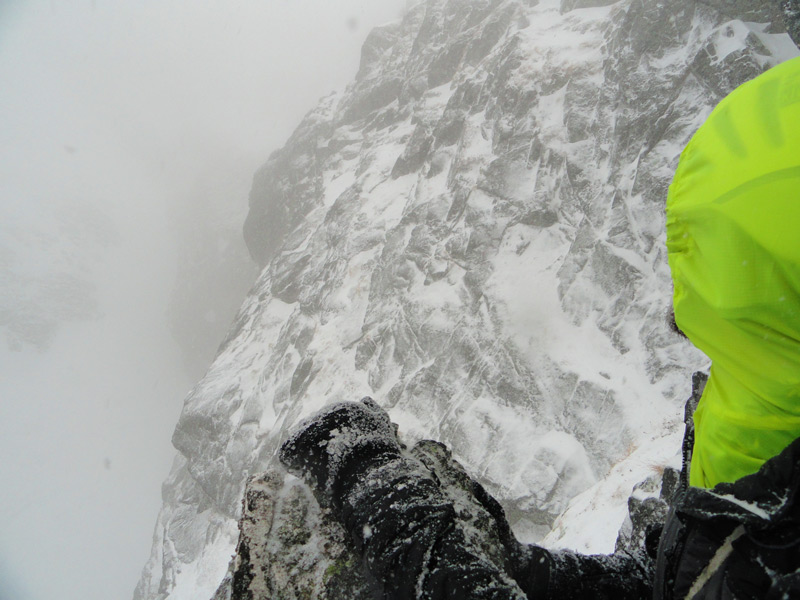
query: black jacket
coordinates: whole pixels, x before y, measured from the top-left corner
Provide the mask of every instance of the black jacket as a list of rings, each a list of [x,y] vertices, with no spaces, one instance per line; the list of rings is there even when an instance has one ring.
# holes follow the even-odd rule
[[[677,498],[668,518],[661,536],[656,562],[653,598],[657,600],[678,598],[717,599],[767,599],[800,598],[800,438],[766,463],[757,473],[744,477],[733,483],[722,483],[711,489],[688,487]]]

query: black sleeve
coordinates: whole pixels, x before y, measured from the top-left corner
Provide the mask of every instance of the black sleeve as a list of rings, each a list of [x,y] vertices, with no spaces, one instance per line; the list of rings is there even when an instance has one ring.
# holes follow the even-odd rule
[[[564,600],[645,600],[652,596],[652,580],[650,574],[638,559],[623,553],[617,553],[609,555],[583,555],[568,551],[550,552],[551,564],[547,598]]]
[[[686,487],[676,501],[668,519],[660,541],[655,580],[655,599],[691,596],[706,599],[729,598],[800,598],[800,469],[800,437],[777,455],[765,462],[758,471],[733,482],[723,482],[712,488]]]
[[[509,599],[525,597],[514,581],[473,548],[469,547],[458,524],[453,506],[445,497],[424,467],[407,458],[400,456],[381,460],[352,471],[344,484],[339,487],[339,497],[333,500],[339,507],[339,517],[361,551],[369,570],[383,585],[384,597],[394,599]]]
[[[532,600],[642,600],[652,596],[651,577],[638,559],[622,553],[610,555],[583,555],[568,551],[551,552],[537,546],[514,549],[516,566],[510,574],[501,573],[498,568],[467,545],[452,506],[441,493],[436,482],[419,466],[403,458],[396,458],[378,465],[371,465],[362,472],[356,471],[342,490],[340,517],[361,551],[371,571],[383,581],[390,598],[504,599],[526,597]]]
[[[467,543],[456,517],[455,510],[429,472],[422,464],[403,453],[383,413],[371,413],[377,405],[349,403],[332,407],[306,424],[281,447],[281,460],[291,470],[303,476],[343,525],[361,553],[368,571],[386,600],[524,600],[526,596],[512,578]]]

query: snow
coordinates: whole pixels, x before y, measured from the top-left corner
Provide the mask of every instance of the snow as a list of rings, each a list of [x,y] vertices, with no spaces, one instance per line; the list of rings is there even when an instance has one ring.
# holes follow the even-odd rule
[[[713,495],[737,506],[768,522],[771,518],[771,513],[761,508],[756,504],[752,502],[747,502],[736,497],[730,494],[720,494],[713,492],[709,492]]]
[[[769,25],[747,22],[745,24],[750,30],[768,50],[772,57],[770,62],[775,64],[800,56],[800,50],[786,33],[778,34],[769,34],[765,32]]]
[[[467,457],[471,462],[486,464],[484,471],[480,475],[485,477],[491,469],[494,480],[498,480],[503,496],[513,498],[529,498],[518,505],[524,509],[558,509],[557,500],[564,497],[573,497],[595,481],[588,457],[582,444],[571,435],[561,431],[545,431],[540,433],[531,430],[530,417],[511,407],[499,407],[488,399],[472,406],[466,422],[474,432],[497,430],[504,432],[498,441],[490,445],[490,438],[475,439],[473,446],[477,456]],[[557,489],[556,499],[552,504],[542,496],[542,491]],[[527,450],[523,453],[518,450],[523,447]]]
[[[719,28],[712,41],[715,51],[715,64],[719,64],[729,55],[746,47],[746,40],[751,30],[742,22],[737,20]]]
[[[606,477],[582,493],[574,497],[567,508],[556,521],[551,532],[540,543],[551,550],[565,548],[591,554],[613,552],[618,532],[627,515],[627,500],[636,484],[655,474],[660,474],[666,466],[680,469],[681,463],[680,453],[675,451],[681,447],[682,432],[676,431],[640,447],[616,465]]]
[[[734,20],[719,27],[712,39],[715,51],[715,64],[721,63],[726,57],[732,53],[746,48],[748,44],[748,39],[752,34],[769,51],[769,55],[760,57],[763,66],[770,66],[800,55],[800,50],[786,33],[776,34],[765,33],[770,24],[762,23],[744,22],[740,20]]]
[[[356,181],[355,170],[357,163],[357,159],[353,159],[345,162],[341,165],[341,170],[326,172],[323,179],[324,183],[323,207],[330,208],[337,198]]]
[[[404,214],[406,206],[413,192],[415,182],[412,176],[405,176],[395,180],[388,178],[370,190],[370,203],[364,208],[364,213],[367,217],[383,223],[386,231],[397,227]],[[386,154],[390,154],[387,149]]]
[[[565,85],[551,94],[540,96],[537,114],[541,115],[539,121],[539,125],[541,129],[543,138],[548,141],[552,145],[554,141],[561,142],[554,147],[560,146],[563,148],[566,143],[566,130],[564,126],[564,103],[567,89],[567,85]]]
[[[170,600],[196,600],[200,598],[209,598],[225,576],[230,558],[238,537],[238,526],[234,520],[220,523],[216,522],[208,522],[206,528],[202,528],[202,520],[194,525],[198,528],[198,533],[205,538],[207,531],[214,531],[210,539],[206,538],[201,554],[196,560],[187,563],[183,563],[175,578],[174,586],[169,596]]]
[[[596,23],[603,22],[615,6],[589,8],[570,11],[562,16],[559,2],[541,2],[529,11],[530,26],[522,30],[518,34],[526,45],[530,66],[521,68],[517,77],[525,78],[546,70],[562,74],[568,77],[572,75],[590,75],[600,70],[603,59],[602,47],[604,42],[601,30]]]
[[[622,356],[611,344],[609,340],[590,319],[576,325],[572,316],[564,312],[557,292],[559,285],[557,273],[567,252],[568,242],[550,230],[529,240],[534,233],[524,226],[518,226],[508,231],[503,247],[495,262],[495,271],[486,286],[493,301],[503,306],[507,332],[538,372],[550,370],[547,363],[553,363],[563,372],[580,374],[581,378],[605,389],[612,389],[625,411],[625,422],[633,432],[661,431],[665,425],[674,424],[677,414],[674,407],[662,402],[663,388],[651,383],[641,367],[646,359],[643,349],[635,349]],[[514,250],[525,241],[531,242],[521,255]]]

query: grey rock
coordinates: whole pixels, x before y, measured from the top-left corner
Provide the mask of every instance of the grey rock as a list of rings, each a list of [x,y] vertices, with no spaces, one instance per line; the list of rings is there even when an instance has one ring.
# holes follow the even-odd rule
[[[800,47],[800,0],[781,0],[780,4],[783,15],[784,24],[787,31],[797,46]]]
[[[401,156],[397,160],[392,170],[392,177],[395,178],[418,171],[425,163],[428,158],[433,141],[429,128],[422,124],[418,124]]]
[[[328,120],[334,97],[330,97],[307,116],[291,137],[285,148],[274,153],[269,160],[255,175],[249,198],[250,210],[244,225],[244,236],[252,258],[262,267],[268,263],[276,249],[280,247],[288,233],[292,232],[321,200],[322,184],[319,174],[326,152],[320,141],[330,136],[331,128]]]
[[[679,472],[671,468],[666,468],[660,477],[655,475],[637,484],[628,500],[628,514],[621,528],[615,544],[615,552],[624,552],[633,553],[646,549],[652,553],[656,550],[661,529],[667,518],[673,497],[677,490],[679,483]]]

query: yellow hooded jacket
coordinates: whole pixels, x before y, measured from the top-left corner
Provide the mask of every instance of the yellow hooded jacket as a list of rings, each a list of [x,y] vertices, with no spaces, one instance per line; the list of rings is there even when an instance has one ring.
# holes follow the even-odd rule
[[[800,436],[800,57],[776,66],[733,92],[716,107],[683,151],[667,198],[667,248],[674,285],[674,307],[677,326],[712,360],[710,377],[695,415],[696,435],[690,474],[690,484],[710,488],[720,482],[732,482],[759,469],[762,464]]]

